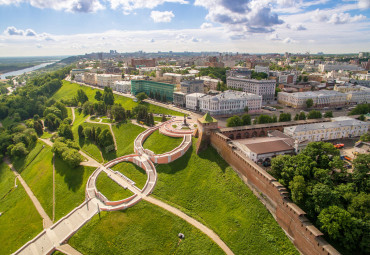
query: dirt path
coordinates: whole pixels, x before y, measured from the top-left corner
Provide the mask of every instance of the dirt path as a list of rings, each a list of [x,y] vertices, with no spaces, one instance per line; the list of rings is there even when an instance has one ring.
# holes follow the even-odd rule
[[[75,120],[75,110],[74,112],[75,108],[76,107],[71,107],[72,117],[72,122],[71,124],[72,126]]]
[[[44,229],[47,228],[48,228],[53,225],[53,222],[52,221],[44,210],[42,206],[30,188],[24,180],[16,170],[11,163],[7,157],[5,160],[4,158],[4,162],[8,165],[24,188],[28,196],[29,196],[35,207],[38,212],[43,219],[43,225]]]
[[[233,253],[229,247],[223,242],[217,234],[216,234],[210,229],[201,223],[194,219],[189,216],[178,209],[167,204],[159,200],[152,197],[143,197],[143,199],[168,211],[174,214],[183,219],[190,224],[197,228],[205,234],[215,242],[225,253],[229,255],[233,254]]]

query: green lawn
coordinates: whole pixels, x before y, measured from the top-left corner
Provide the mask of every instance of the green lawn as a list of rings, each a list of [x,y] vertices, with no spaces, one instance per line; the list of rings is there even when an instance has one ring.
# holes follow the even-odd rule
[[[110,178],[109,178],[105,172],[103,172],[98,175],[98,177],[96,181],[96,186],[99,192],[100,191],[108,200],[112,201],[116,201],[124,199],[129,197],[133,195],[133,194],[129,189],[125,189],[119,185]]]
[[[82,203],[85,199],[85,189],[87,181],[89,177],[96,168],[84,166],[80,166],[76,168],[71,168],[62,160],[58,157],[55,157],[55,195],[56,199],[55,210],[55,221],[59,220],[59,219],[67,214],[73,209]]]
[[[113,170],[121,172],[123,174],[130,179],[135,182],[137,187],[141,189],[144,187],[147,179],[147,176],[145,170],[130,162],[122,162],[112,167]]]
[[[52,134],[46,131],[44,131],[42,136],[39,138],[47,139],[52,137]]]
[[[70,118],[73,122],[72,109],[70,107],[67,107],[68,114],[68,118]]]
[[[126,124],[122,124],[112,125],[113,132],[114,132],[117,144],[117,157],[132,154],[134,153],[134,141],[137,136],[146,129],[131,123],[124,123]]]
[[[183,139],[184,138],[177,138],[166,136],[162,134],[157,130],[151,134],[145,141],[143,145],[143,147],[152,151],[156,154],[160,154],[171,151],[172,150],[180,145]]]
[[[154,121],[161,122],[162,121],[162,117],[154,117]],[[166,120],[169,120],[171,118],[166,118]]]
[[[0,217],[0,238],[1,242],[0,249],[0,254],[10,254],[14,252],[27,242],[33,238],[42,231],[43,227],[42,219],[35,208],[32,202],[19,182],[17,182],[18,187],[14,189],[15,180],[15,176],[10,169],[5,163],[0,163],[0,211],[2,214]]]
[[[165,201],[169,202],[204,223],[218,234],[225,243],[232,249],[235,254],[298,254],[295,248],[269,212],[226,162],[219,156],[216,150],[211,147],[197,155],[195,151],[195,138],[192,148],[181,158],[169,164],[163,165],[157,165],[158,181],[154,191],[154,195]]]
[[[38,142],[37,146],[32,150],[26,159],[26,162],[31,159],[34,158],[32,162],[20,172],[21,175],[24,179],[28,185],[43,207],[46,213],[52,218],[53,202],[53,154],[50,147],[46,145],[37,156],[36,158],[32,157],[39,151],[43,144],[42,142]],[[20,169],[16,167],[17,164],[15,164],[16,170]]]
[[[194,254],[198,255],[209,254],[211,255],[224,254],[222,250],[210,239],[196,228],[174,215],[160,208],[145,201],[141,201],[140,203],[124,211],[105,212],[101,212],[101,219],[97,215],[69,240],[69,244],[84,254],[97,254],[101,255],[106,254],[167,254]],[[178,233],[182,232],[186,237],[179,243]]]
[[[73,83],[67,81],[63,81],[63,86],[52,96],[55,100],[68,99],[76,96],[78,89],[83,89],[91,102],[96,102],[96,99],[94,98],[95,94],[98,89],[94,89],[90,87],[84,86],[80,86],[79,84]],[[159,106],[153,105],[146,103],[142,103],[149,107],[149,111],[155,113],[161,114],[172,115],[183,116],[182,113],[165,108]],[[115,102],[120,104],[127,110],[131,110],[139,104],[133,101],[133,99],[115,94]]]

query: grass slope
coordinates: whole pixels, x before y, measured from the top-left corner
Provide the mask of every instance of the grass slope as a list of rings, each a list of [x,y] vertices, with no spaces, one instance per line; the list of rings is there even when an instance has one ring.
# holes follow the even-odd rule
[[[140,189],[142,189],[146,183],[147,177],[145,170],[130,162],[122,162],[112,167],[113,170],[118,171],[125,175],[125,176],[129,178],[136,183],[136,186]]]
[[[59,157],[55,157],[55,195],[56,199],[55,210],[55,221],[59,220],[59,219],[67,214],[85,200],[85,189],[87,181],[89,177],[95,169],[92,167],[80,166],[76,168],[71,168],[63,161]]]
[[[49,146],[45,145],[45,146],[29,165],[19,172],[21,175],[39,201],[50,218],[52,218],[53,202],[53,154]],[[32,150],[26,159],[26,161],[31,160],[33,155],[39,151],[40,145],[42,148],[43,142],[38,142],[37,146]]]
[[[128,189],[125,189],[119,185],[110,178],[109,178],[105,172],[103,172],[98,175],[98,177],[96,181],[96,186],[99,192],[100,191],[108,200],[112,201],[116,201],[124,199],[129,197],[134,194]]]
[[[18,187],[14,189],[15,180],[15,176],[10,169],[5,163],[0,163],[0,211],[2,214],[0,217],[0,238],[1,242],[0,249],[0,254],[10,254],[15,251],[42,231],[43,226],[41,217],[38,213],[30,199],[21,184],[17,181]]]
[[[220,157],[215,149],[209,148],[197,155],[195,151],[195,139],[192,148],[181,158],[167,165],[157,165],[158,182],[154,191],[154,195],[177,206],[201,221],[215,231],[228,246],[232,249],[235,254],[299,254],[272,216],[246,185],[242,181],[228,164]]]
[[[91,102],[96,102],[96,99],[94,98],[95,94],[98,89],[94,89],[90,87],[84,86],[66,81],[63,81],[63,86],[52,96],[55,100],[68,99],[76,96],[78,89],[83,89]],[[183,116],[183,114],[179,112],[158,106],[146,103],[143,103],[148,106],[150,112],[161,114],[172,115]],[[133,99],[115,94],[115,102],[120,104],[127,110],[131,110],[139,104],[133,101]]]
[[[83,254],[97,254],[101,255],[106,254],[176,254],[213,254],[211,255],[223,254],[222,250],[211,240],[197,229],[176,216],[152,204],[143,201],[138,204],[124,211],[106,212],[101,212],[101,220],[97,215],[69,240],[69,243]],[[185,234],[185,239],[180,242],[177,236],[180,232]]]
[[[152,151],[156,154],[160,154],[171,151],[172,150],[180,145],[183,139],[184,138],[177,138],[166,136],[162,134],[157,130],[151,134],[145,141],[143,145],[143,147]]]
[[[134,141],[137,136],[146,129],[131,123],[124,123],[126,124],[122,124],[112,125],[113,132],[114,132],[117,144],[117,157],[132,154],[134,153]]]

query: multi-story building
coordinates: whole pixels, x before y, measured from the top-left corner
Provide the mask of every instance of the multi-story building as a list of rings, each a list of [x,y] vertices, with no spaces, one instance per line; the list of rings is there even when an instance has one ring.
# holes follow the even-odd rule
[[[97,85],[97,74],[95,73],[85,73],[84,76],[84,83],[91,85],[95,85],[93,86]]]
[[[250,79],[251,77],[252,71],[250,69],[246,68],[242,68],[238,67],[239,68],[233,68],[229,70],[226,71],[226,76],[229,77],[229,76],[236,77],[242,77],[246,79]]]
[[[173,95],[173,102],[176,106],[185,107],[186,105],[186,94],[182,92],[174,92]]]
[[[248,107],[248,111],[252,113],[257,112],[261,110],[262,102],[262,97],[254,94],[243,92],[229,90],[214,96],[209,95],[205,96],[199,98],[199,110],[203,112],[208,112],[212,115],[226,115],[240,113],[244,112],[246,107]]]
[[[219,61],[220,60],[216,57],[209,57],[208,62],[206,62],[206,65],[210,67],[218,67],[222,68],[224,67],[224,63]]]
[[[344,93],[356,91],[360,91],[362,87],[357,85],[354,85],[350,83],[345,83],[347,84],[340,84],[342,85],[336,84],[334,86],[334,90],[340,92]]]
[[[313,107],[341,107],[345,105],[347,100],[347,95],[336,91],[322,90],[319,91],[315,91],[301,92],[294,93],[280,92],[278,94],[278,103],[279,103],[296,108],[302,108],[306,107],[306,103],[308,99],[313,99]]]
[[[254,69],[255,69],[255,72],[259,73],[261,72],[265,72],[263,73],[269,74],[269,68],[268,66],[264,66],[256,65]]]
[[[279,83],[286,84],[295,84],[296,82],[297,76],[294,74],[290,74],[282,73],[278,75],[279,79]]]
[[[216,90],[217,88],[217,84],[222,81],[219,79],[215,79],[208,76],[204,76],[200,77],[200,80],[203,80],[204,84],[205,87],[209,90]]]
[[[284,133],[289,136],[296,140],[300,143],[305,142],[309,142],[331,140],[346,138],[357,137],[362,135],[368,132],[369,123],[346,117],[340,117],[338,118],[333,118],[331,122],[327,122],[311,124],[299,125],[287,127],[284,128]]]
[[[112,86],[112,89],[118,92],[126,93],[130,93],[131,91],[131,81],[115,81]]]
[[[194,93],[186,95],[186,108],[198,111],[200,110],[200,101],[199,103],[200,98],[201,98],[207,95],[206,94],[200,93]]]
[[[98,74],[97,77],[97,85],[100,87],[109,87],[113,86],[114,82],[119,81],[121,81],[122,77],[121,75],[103,74]]]
[[[358,71],[362,70],[362,67],[357,66],[359,65],[342,64],[336,63],[338,64],[319,64],[318,69],[321,72],[331,71],[335,70],[337,71],[341,70],[352,71]]]
[[[84,74],[82,73],[77,73],[79,74],[75,74],[74,80],[77,82],[82,82],[80,83],[84,82]]]
[[[164,72],[163,77],[172,79],[172,82],[176,84],[180,84],[183,80],[190,80],[195,79],[195,75],[193,74],[185,74],[169,73],[165,73]]]
[[[147,95],[154,98],[158,95],[159,95],[162,100],[172,102],[173,100],[173,95],[175,87],[175,85],[174,84],[170,84],[164,83],[145,80],[131,80],[131,93],[134,95],[143,92]]]
[[[180,85],[181,85],[181,92],[186,93],[184,94],[197,93],[203,93],[204,91],[204,81],[202,80],[185,80],[187,81],[182,81]]]
[[[276,80],[265,80],[247,79],[236,77],[227,77],[227,86],[234,89],[239,89],[243,91],[244,92],[246,92],[262,96],[262,99],[265,103],[273,101],[274,99],[276,83]]]
[[[368,90],[354,91],[348,92],[346,93],[347,97],[347,104],[355,105],[358,104],[365,104],[370,103],[370,89],[366,89]]]
[[[77,74],[79,74],[87,72],[89,70],[83,69],[72,69],[70,72],[70,76],[72,77],[76,75]]]
[[[154,59],[131,59],[131,66],[134,67],[138,68],[139,67],[155,67],[156,65],[156,60]]]

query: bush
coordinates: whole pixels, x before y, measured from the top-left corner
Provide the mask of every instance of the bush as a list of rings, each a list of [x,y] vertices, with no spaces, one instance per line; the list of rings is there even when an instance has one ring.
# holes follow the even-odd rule
[[[322,118],[322,115],[320,111],[314,110],[312,110],[308,113],[307,118],[308,119],[317,119]]]

